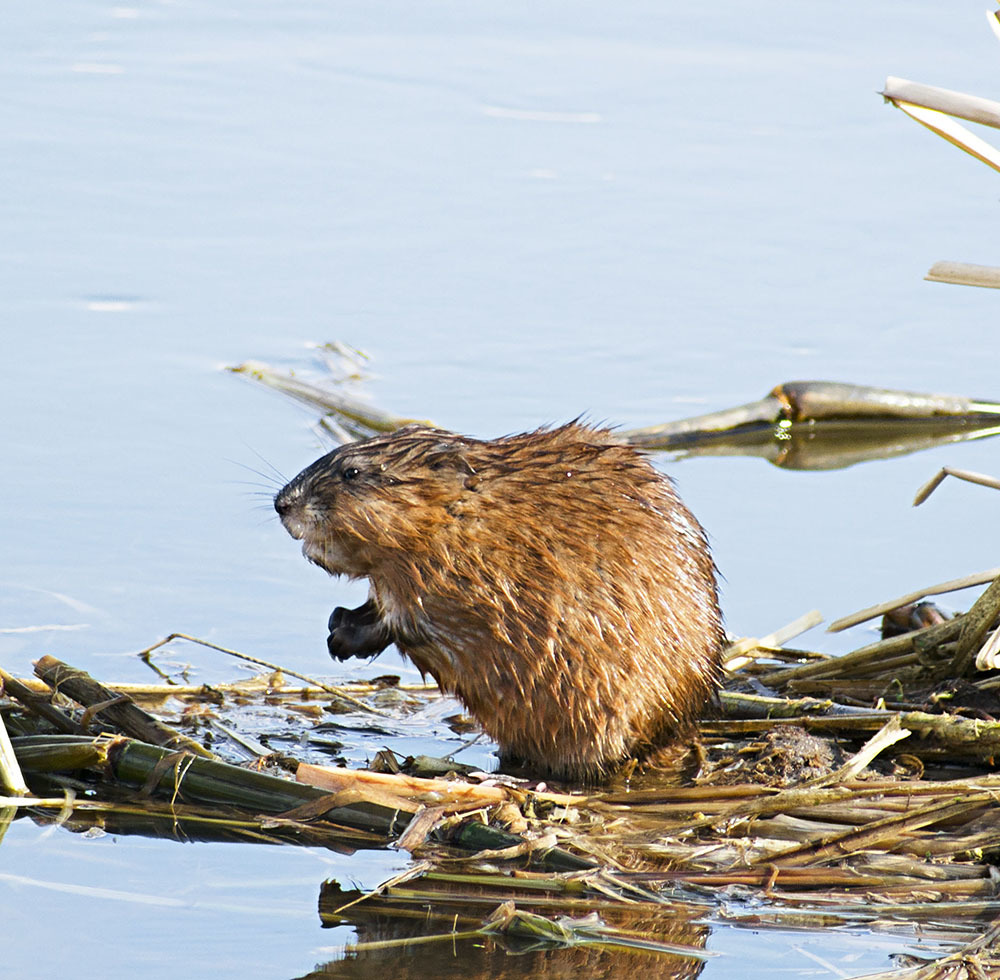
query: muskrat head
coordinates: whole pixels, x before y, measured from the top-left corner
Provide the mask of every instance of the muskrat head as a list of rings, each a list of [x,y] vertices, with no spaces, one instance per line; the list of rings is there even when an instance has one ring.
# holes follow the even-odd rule
[[[307,467],[278,493],[273,504],[290,536],[303,542],[302,550],[305,557],[333,574],[361,578],[407,558],[413,547],[449,520],[449,508],[474,478],[474,472],[465,457],[463,438],[452,433],[414,424],[387,435],[340,447]]]

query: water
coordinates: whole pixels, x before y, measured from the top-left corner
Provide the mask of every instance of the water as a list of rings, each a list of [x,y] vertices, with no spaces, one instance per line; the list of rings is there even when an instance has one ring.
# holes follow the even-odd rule
[[[495,435],[581,414],[633,427],[749,401],[784,379],[812,377],[997,398],[993,331],[997,294],[921,281],[934,260],[994,261],[997,176],[885,105],[876,94],[888,73],[988,96],[994,90],[997,49],[978,4],[731,4],[722,9],[646,3],[303,3],[25,4],[9,11],[0,45],[3,168],[0,311],[3,332],[6,506],[0,512],[0,629],[0,656],[6,669],[25,675],[36,657],[52,652],[111,681],[149,678],[132,653],[179,629],[309,672],[327,671],[322,626],[332,605],[360,602],[365,588],[331,581],[306,563],[253,491],[270,485],[243,467],[294,473],[322,451],[305,411],[219,370],[250,357],[299,369],[308,363],[307,342],[339,338],[371,352],[378,376],[368,388],[379,405],[478,435]],[[920,510],[908,507],[913,491],[942,464],[998,473],[996,442],[986,440],[830,473],[782,472],[756,460],[707,459],[665,464],[714,540],[730,630],[760,635],[818,605],[829,618],[918,586],[997,564],[988,491],[947,484]],[[242,668],[212,653],[177,649],[202,680],[230,678]],[[80,842],[52,835],[19,872],[60,879],[41,867],[54,846],[76,856]],[[837,639],[815,632],[801,642],[838,651],[865,641],[863,627]],[[89,901],[60,897],[59,919],[85,930]],[[349,862],[355,875],[373,882],[384,868],[368,856]],[[240,875],[243,863],[222,848],[212,874]],[[182,917],[189,934],[215,928],[194,908]],[[725,956],[706,967],[706,977],[734,976]],[[266,970],[293,975],[303,964],[279,957]],[[120,943],[149,932],[138,913]],[[373,668],[358,663],[337,676],[369,676]],[[62,963],[47,944],[38,968]],[[376,670],[407,670],[389,654]],[[151,891],[164,871],[151,859]]]

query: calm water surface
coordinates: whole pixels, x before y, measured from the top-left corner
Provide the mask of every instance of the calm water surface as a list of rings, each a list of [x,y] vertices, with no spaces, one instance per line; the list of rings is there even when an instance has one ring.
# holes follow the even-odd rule
[[[0,308],[3,335],[6,505],[0,511],[0,657],[6,669],[27,675],[35,658],[51,652],[113,681],[149,678],[132,653],[179,629],[309,672],[327,671],[322,626],[332,605],[359,602],[365,587],[331,581],[306,563],[253,491],[271,487],[244,467],[294,473],[322,451],[307,412],[220,371],[250,357],[300,369],[310,363],[307,342],[341,338],[375,357],[371,395],[384,407],[486,437],[578,415],[637,426],[749,401],[784,379],[815,377],[1000,399],[995,366],[996,294],[922,282],[933,260],[995,261],[997,177],[886,106],[876,94],[888,73],[989,96],[997,89],[997,48],[978,3],[757,4],[551,3],[159,3],[117,6],[67,2],[11,8],[0,44],[3,169]],[[0,853],[0,916],[29,946],[17,976],[71,967],[78,976],[298,975],[331,958],[314,912],[317,884],[328,874],[372,885],[407,863],[394,852],[349,858],[292,849],[194,846],[40,832],[23,821],[9,831]],[[663,461],[714,540],[730,630],[760,635],[818,605],[829,618],[911,588],[997,564],[987,491],[947,485],[922,509],[908,507],[914,489],[942,464],[1000,473],[996,442],[986,440],[830,473],[786,473],[755,460]],[[786,975],[833,975],[786,936],[721,931],[708,941],[725,954],[706,965],[704,978],[736,977],[779,956]],[[885,940],[823,937],[827,960],[846,975],[888,965]],[[208,682],[240,674],[234,663],[187,647],[171,654]],[[838,651],[865,641],[862,628],[843,638],[810,635],[803,642]],[[42,921],[55,919],[73,942],[55,945]],[[112,917],[119,957],[109,966],[105,936]],[[373,667],[358,663],[337,676],[370,676]],[[408,670],[387,654],[377,670]]]

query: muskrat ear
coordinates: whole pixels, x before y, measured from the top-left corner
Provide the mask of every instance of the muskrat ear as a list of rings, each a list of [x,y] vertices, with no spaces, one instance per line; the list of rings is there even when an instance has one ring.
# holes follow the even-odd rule
[[[443,440],[428,451],[425,457],[426,465],[433,470],[450,470],[466,476],[473,476],[476,471],[468,459],[463,447],[453,442]]]

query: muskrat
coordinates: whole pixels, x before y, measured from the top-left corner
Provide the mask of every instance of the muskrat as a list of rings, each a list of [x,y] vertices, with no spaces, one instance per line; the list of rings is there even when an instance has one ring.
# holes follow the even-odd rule
[[[445,691],[455,693],[500,748],[502,759],[559,776],[596,780],[626,760],[687,733],[716,687],[723,639],[714,566],[705,533],[664,476],[638,450],[616,441],[611,430],[575,423],[485,441],[418,424],[339,448],[307,467],[277,494],[274,506],[290,535],[303,541],[303,555],[332,574],[369,579],[370,599],[356,609],[336,608],[330,618],[329,651],[337,659],[379,654],[391,641]]]

